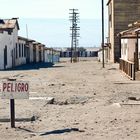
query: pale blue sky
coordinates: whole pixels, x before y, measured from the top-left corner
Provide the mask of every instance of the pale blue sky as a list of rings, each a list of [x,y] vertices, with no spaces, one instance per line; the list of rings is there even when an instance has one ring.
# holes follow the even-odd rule
[[[101,0],[0,0],[0,7],[1,5],[0,12],[2,17],[11,17],[30,18],[68,18],[69,9],[71,8],[75,8],[79,9],[81,18],[92,18],[99,19],[101,16]],[[104,1],[105,6],[108,0],[104,0]]]
[[[81,32],[80,45],[83,46],[92,46],[96,45],[97,47],[100,43],[101,37],[101,23],[100,25],[101,19],[101,0],[0,0],[0,7],[1,5],[0,12],[0,18],[6,18],[19,17],[20,30],[19,34],[23,36],[26,36],[25,28],[27,23],[29,32],[29,37],[37,40],[49,46],[55,47],[58,46],[69,46],[70,44],[70,38],[69,36],[70,32],[69,30],[70,22],[68,21],[69,17],[69,9],[73,8],[77,8],[79,10],[81,22],[80,23],[81,29],[80,34]],[[108,0],[104,0],[105,10],[105,17],[107,20],[107,9],[106,4]],[[91,19],[86,21],[85,20],[85,19]],[[52,22],[56,22],[57,23],[52,23]],[[105,30],[107,29],[105,26]],[[61,21],[59,20],[62,19]],[[93,19],[95,20],[90,20]]]

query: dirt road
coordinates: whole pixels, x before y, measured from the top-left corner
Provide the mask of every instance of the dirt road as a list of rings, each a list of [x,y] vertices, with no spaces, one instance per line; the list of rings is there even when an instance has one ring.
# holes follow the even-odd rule
[[[37,116],[37,120],[33,122],[16,122],[16,128],[12,129],[11,130],[9,122],[4,123],[0,122],[0,140],[140,140],[140,101],[130,100],[129,97],[140,97],[140,81],[131,81],[124,76],[118,69],[118,64],[106,64],[104,70],[101,64],[94,59],[89,59],[71,64],[70,62],[64,61],[49,68],[42,67],[35,69],[8,71],[0,71],[0,81],[4,80],[8,77],[15,76],[17,80],[30,81],[30,100],[16,100],[16,118],[28,118],[33,116]],[[9,118],[9,100],[4,100],[0,99],[0,118]],[[44,97],[54,97],[54,101],[53,104],[48,104]],[[31,99],[34,97],[43,97],[38,99]]]

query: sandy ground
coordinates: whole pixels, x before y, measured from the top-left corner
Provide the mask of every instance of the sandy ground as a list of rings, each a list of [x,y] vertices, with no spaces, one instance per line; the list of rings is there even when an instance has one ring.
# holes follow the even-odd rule
[[[54,97],[55,101],[54,104],[47,104],[47,101],[43,99],[33,100],[15,100],[16,110],[16,118],[27,118],[33,116],[33,115],[38,117],[37,121],[31,122],[16,122],[16,128],[10,129],[10,122],[4,123],[0,122],[0,140],[140,140],[140,101],[129,100],[128,97],[140,97],[140,81],[131,81],[124,76],[118,69],[118,64],[106,64],[104,70],[101,64],[95,59],[87,59],[79,62],[71,64],[70,62],[64,60],[50,68],[42,68],[26,70],[4,71],[0,71],[0,81],[2,81],[8,77],[15,76],[17,80],[30,81],[30,97]],[[0,118],[9,118],[9,100],[4,100],[0,99]]]

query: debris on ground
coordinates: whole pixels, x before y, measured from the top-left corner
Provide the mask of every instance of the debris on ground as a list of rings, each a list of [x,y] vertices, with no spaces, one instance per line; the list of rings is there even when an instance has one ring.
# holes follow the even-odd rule
[[[120,108],[121,107],[120,103],[113,103],[112,106],[115,107]]]
[[[53,104],[58,105],[62,105],[75,104],[84,104],[89,101],[89,99],[92,97],[88,97],[84,96],[85,97],[79,96],[73,96],[75,97],[71,97],[68,99],[63,100],[65,101],[54,100]]]
[[[47,101],[47,104],[53,104],[54,102],[54,98],[52,97],[48,97],[46,101]]]
[[[15,118],[15,122],[30,122],[35,121],[40,117],[33,115],[32,117],[22,118]],[[10,122],[10,118],[0,118],[0,122]]]
[[[140,101],[140,98],[136,97],[128,97],[129,100]]]

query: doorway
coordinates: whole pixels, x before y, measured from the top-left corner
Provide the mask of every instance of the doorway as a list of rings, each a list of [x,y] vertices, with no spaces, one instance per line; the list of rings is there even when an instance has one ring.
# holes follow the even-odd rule
[[[7,63],[7,46],[5,46],[4,51],[4,69],[6,69]]]

